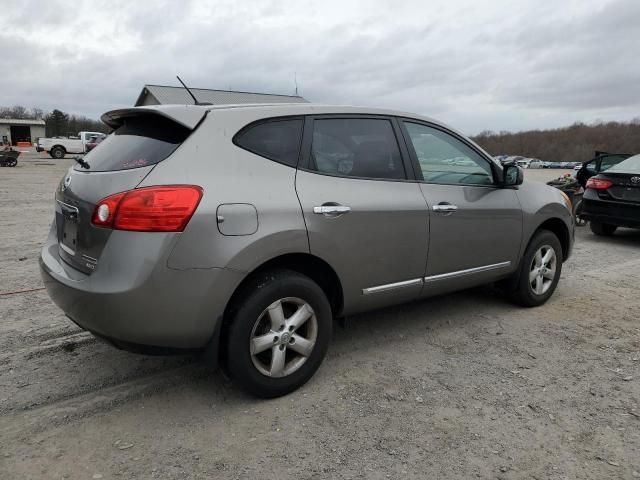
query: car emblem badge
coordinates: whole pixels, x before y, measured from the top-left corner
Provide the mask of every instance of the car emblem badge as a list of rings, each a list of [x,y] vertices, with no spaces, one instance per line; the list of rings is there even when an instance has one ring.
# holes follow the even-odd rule
[[[630,179],[633,184],[639,184],[640,182],[640,177],[638,176],[633,176],[635,177],[631,177],[631,179]]]

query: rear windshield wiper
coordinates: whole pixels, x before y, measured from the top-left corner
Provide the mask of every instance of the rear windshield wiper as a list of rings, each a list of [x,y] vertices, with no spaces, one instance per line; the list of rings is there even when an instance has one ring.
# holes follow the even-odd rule
[[[84,161],[82,157],[80,157],[77,156],[72,158],[83,168],[86,169],[90,169],[90,165],[85,161]]]

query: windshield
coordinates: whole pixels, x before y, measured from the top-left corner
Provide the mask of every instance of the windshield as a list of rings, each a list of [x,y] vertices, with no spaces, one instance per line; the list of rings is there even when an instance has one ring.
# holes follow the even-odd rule
[[[188,136],[191,131],[187,128],[159,115],[144,115],[126,119],[125,123],[102,141],[99,149],[93,149],[84,157],[84,161],[88,163],[91,171],[110,171],[131,169],[156,164],[171,155]]]
[[[640,154],[628,158],[625,160],[615,165],[611,166],[608,170],[609,172],[632,173],[640,173]]]

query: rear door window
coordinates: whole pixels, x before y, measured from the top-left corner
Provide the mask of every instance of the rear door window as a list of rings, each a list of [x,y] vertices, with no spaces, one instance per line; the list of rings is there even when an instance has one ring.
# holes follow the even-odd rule
[[[239,132],[234,139],[234,143],[238,146],[251,152],[277,162],[293,167],[297,166],[300,148],[302,127],[302,119],[296,118],[297,119],[275,120],[269,120],[254,124],[247,127]]]
[[[169,156],[184,142],[191,132],[189,129],[165,117],[157,115],[144,115],[125,119],[124,124],[118,128],[101,143],[100,148],[91,150],[83,159],[91,166],[88,171],[93,172],[124,170],[157,164]],[[78,165],[75,169],[86,171]]]
[[[313,134],[311,150],[311,168],[326,174],[378,179],[406,179],[406,173],[403,164],[401,155],[391,122],[386,119],[346,118],[336,118],[334,119],[315,119],[313,123]]]

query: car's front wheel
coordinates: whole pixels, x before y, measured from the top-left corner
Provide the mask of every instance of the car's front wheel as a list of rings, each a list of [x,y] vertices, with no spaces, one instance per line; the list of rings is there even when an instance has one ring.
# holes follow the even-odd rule
[[[521,306],[532,307],[541,305],[549,299],[555,290],[561,274],[563,255],[560,242],[555,234],[546,230],[540,230],[533,237],[528,246],[522,259],[514,288],[511,293],[512,299]]]
[[[591,221],[590,224],[590,228],[593,233],[600,236],[608,236],[612,235],[617,230],[617,226],[609,224]]]
[[[285,270],[278,270],[257,275],[243,290],[236,300],[236,306],[231,309],[231,322],[227,333],[226,356],[226,365],[228,373],[243,389],[256,396],[268,398],[284,395],[300,387],[311,378],[320,365],[326,353],[331,336],[332,316],[330,305],[322,289],[309,278],[296,272]]]

